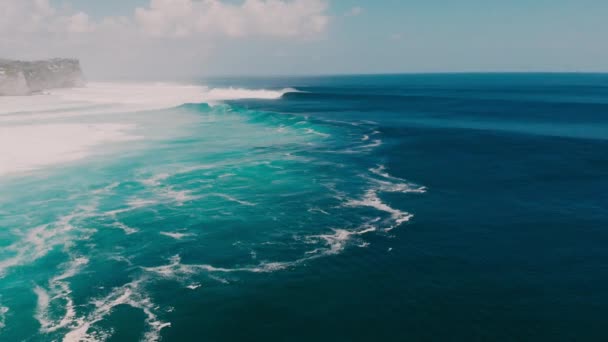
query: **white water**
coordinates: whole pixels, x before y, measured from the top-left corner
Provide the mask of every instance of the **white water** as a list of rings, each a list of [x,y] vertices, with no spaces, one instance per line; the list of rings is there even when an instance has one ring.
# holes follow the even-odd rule
[[[4,328],[5,326],[5,317],[8,312],[9,312],[9,308],[0,305],[0,330]]]
[[[0,176],[7,174],[30,171],[44,166],[69,162],[81,159],[89,155],[92,148],[105,143],[122,142],[135,140],[140,138],[129,133],[133,126],[118,124],[88,124],[66,123],[48,124],[40,124],[0,126]]]
[[[123,213],[150,206],[161,205],[189,209],[188,202],[207,197],[218,197],[231,202],[234,207],[250,210],[257,205],[263,210],[265,198],[238,193],[233,196],[222,193],[222,188],[200,191],[206,184],[194,190],[183,190],[171,181],[174,176],[198,170],[222,169],[224,165],[251,163],[267,163],[269,168],[284,169],[249,156],[200,165],[163,163],[160,169],[145,167],[130,178],[104,179],[104,184],[91,191],[89,204],[51,222],[25,229],[15,242],[6,248],[11,257],[0,263],[0,278],[8,270],[40,259],[52,250],[61,250],[70,255],[70,260],[60,267],[60,273],[46,282],[30,283],[38,299],[35,314],[42,334],[63,332],[69,329],[63,341],[105,341],[114,331],[97,329],[97,324],[110,316],[116,307],[127,305],[144,312],[146,325],[144,341],[159,341],[161,330],[170,326],[146,285],[160,278],[178,281],[184,287],[195,291],[201,284],[201,275],[223,283],[230,281],[240,273],[268,273],[288,269],[322,257],[338,254],[350,246],[367,247],[363,236],[381,230],[389,230],[410,219],[410,214],[392,207],[381,199],[382,192],[424,192],[424,188],[416,187],[399,178],[391,176],[382,166],[369,170],[369,189],[352,199],[342,195],[343,207],[364,207],[378,210],[377,215],[389,216],[384,220],[373,218],[357,227],[349,223],[320,231],[312,229],[292,238],[302,254],[275,261],[265,259],[261,250],[259,260],[252,246],[252,263],[215,266],[195,260],[188,264],[188,253],[184,253],[185,263],[178,255],[159,265],[145,267],[137,264],[137,259],[125,250],[111,250],[107,258],[125,263],[130,267],[119,271],[138,275],[125,284],[106,289],[100,288],[94,299],[76,304],[72,300],[70,279],[79,271],[89,272],[86,258],[75,257],[75,244],[92,249],[99,240],[102,245],[108,230],[98,229],[101,239],[87,241],[92,232],[86,217],[103,217],[95,226],[121,229],[126,235],[135,234],[130,241],[138,241],[152,230],[134,220],[126,220],[132,227],[120,221]],[[20,170],[14,172],[15,161],[6,164],[8,175],[74,161],[95,155],[94,149],[110,143],[117,144],[148,138],[148,120],[151,115],[168,131],[175,126],[164,125],[177,120],[180,111],[167,111],[134,113],[179,105],[186,102],[203,102],[230,96],[258,96],[262,98],[272,98],[281,92],[249,91],[236,89],[208,90],[203,87],[175,85],[174,98],[161,96],[159,88],[167,92],[168,84],[152,85],[117,85],[108,88],[67,90],[31,98],[33,106],[41,99],[59,100],[53,110],[27,110],[3,108],[5,114],[0,114],[0,127],[13,135],[6,139],[18,153],[12,154],[23,162]],[[169,225],[158,232],[163,245],[177,242],[181,245],[190,240],[209,238],[203,233],[189,233],[181,228],[181,224]],[[108,211],[102,198],[112,196],[115,188],[117,194],[135,181],[147,189],[133,194],[128,192]],[[47,139],[38,139],[29,150],[14,144],[22,138],[27,145],[32,137],[27,134],[32,127],[40,129],[38,133]],[[331,216],[339,207],[312,206],[308,212]],[[133,98],[117,92],[115,88],[133,91]],[[331,137],[318,131],[302,129],[307,134]],[[0,328],[7,309],[0,307]],[[159,98],[143,96],[145,87],[150,95],[159,93]],[[8,98],[9,102],[23,100],[27,106],[27,98]],[[98,128],[99,136],[86,130],[90,127]],[[17,127],[24,129],[22,137],[13,130]],[[289,151],[285,158],[296,159]],[[235,174],[223,173],[218,179]],[[125,122],[126,113],[130,113],[129,122]],[[198,97],[203,93],[209,96],[204,99]],[[56,129],[68,126],[71,130]],[[96,121],[87,124],[93,116]],[[91,260],[96,260],[95,254],[91,254]]]
[[[54,165],[58,165],[79,160],[92,155],[96,147],[111,144],[128,142],[145,138],[135,134],[138,122],[126,124],[119,114],[143,112],[175,107],[187,103],[215,103],[226,100],[251,98],[276,99],[293,89],[286,89],[279,91],[238,89],[240,88],[211,89],[203,86],[162,83],[92,83],[83,88],[53,90],[43,94],[32,96],[18,96],[0,97],[0,177],[7,175],[16,175]],[[96,120],[91,123],[82,119],[94,116]]]

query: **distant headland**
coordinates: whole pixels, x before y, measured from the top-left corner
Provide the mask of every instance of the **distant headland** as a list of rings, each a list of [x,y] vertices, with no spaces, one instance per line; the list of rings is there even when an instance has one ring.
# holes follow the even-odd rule
[[[0,96],[7,96],[30,95],[49,89],[60,88],[64,88],[81,87],[85,85],[85,78],[80,66],[80,62],[76,59],[55,58],[55,59],[36,61],[24,61],[0,59]]]

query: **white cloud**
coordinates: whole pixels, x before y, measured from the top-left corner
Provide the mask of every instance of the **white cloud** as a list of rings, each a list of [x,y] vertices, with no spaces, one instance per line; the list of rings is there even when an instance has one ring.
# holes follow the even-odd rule
[[[143,33],[155,36],[189,36],[193,35],[238,37],[253,36],[288,37],[307,36],[319,34],[325,30],[330,19],[326,13],[328,6],[325,0],[245,0],[239,4],[222,0],[151,0],[148,6],[134,9],[132,17],[126,19]],[[87,13],[53,8],[48,0],[2,0],[2,11],[0,11],[0,36],[18,33],[65,32],[87,33],[95,30],[99,31],[105,29],[104,25],[95,25]],[[101,23],[112,21],[116,22],[118,18],[104,18]]]
[[[191,0],[152,0],[148,8],[137,8],[135,12],[135,20],[139,27],[146,33],[154,35],[184,36],[195,35],[223,35],[231,37],[256,36],[268,36],[283,37],[304,36],[317,34],[325,30],[329,19],[325,13],[328,5],[322,0],[294,0],[290,1],[274,0],[245,0],[240,6],[216,0],[195,1]]]
[[[356,16],[361,15],[364,11],[364,9],[362,7],[356,6],[347,11],[344,15],[348,17]]]
[[[206,68],[204,59],[223,55],[215,47],[219,44],[225,44],[232,39],[263,39],[289,43],[298,39],[307,42],[316,37],[321,37],[329,25],[328,0],[150,0],[146,6],[132,9],[130,15],[99,18],[90,13],[75,10],[65,1],[67,5],[54,7],[50,0],[0,0],[0,58],[13,58],[34,59],[61,56],[81,58],[86,71],[94,70],[90,74],[105,75],[110,73],[127,76],[132,71],[147,75],[149,70],[163,71],[167,73],[176,72],[178,68],[185,72],[190,68]]]
[[[75,12],[63,9],[57,9],[52,6],[48,0],[2,0],[3,3],[0,14],[0,39],[6,39],[11,36],[14,39],[34,39],[38,36],[44,36],[48,38],[50,34],[79,33],[89,32],[93,30],[93,23],[90,22],[89,15],[83,12]]]
[[[403,35],[400,33],[393,33],[389,35],[389,38],[392,40],[399,41],[403,39]]]
[[[79,12],[69,17],[68,22],[66,28],[68,32],[79,33],[91,32],[94,28],[90,22],[89,17],[85,12]]]
[[[47,0],[36,0],[30,1],[4,0],[0,14],[0,31],[3,36],[23,32],[21,33],[36,31],[43,29],[47,26],[47,20],[55,15],[55,11],[50,5]]]

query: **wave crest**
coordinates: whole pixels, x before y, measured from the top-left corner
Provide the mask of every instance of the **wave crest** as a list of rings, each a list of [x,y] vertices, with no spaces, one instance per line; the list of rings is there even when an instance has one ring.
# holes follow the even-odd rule
[[[124,124],[124,118],[113,114],[137,113],[172,108],[191,103],[205,103],[212,105],[225,101],[243,99],[278,99],[288,92],[298,91],[290,88],[278,90],[233,88],[210,88],[205,86],[168,83],[91,83],[86,88],[62,89],[53,90],[43,95],[12,97],[0,97],[0,177],[80,160],[90,155],[95,147],[111,143],[123,143],[144,138],[132,132],[141,126],[141,120],[137,120],[131,124]],[[104,123],[83,123],[84,117],[96,116],[102,116]]]

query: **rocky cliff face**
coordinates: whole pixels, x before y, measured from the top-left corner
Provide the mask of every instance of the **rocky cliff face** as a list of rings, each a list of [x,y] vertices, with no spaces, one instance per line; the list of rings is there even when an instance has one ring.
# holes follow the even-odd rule
[[[79,61],[74,59],[54,59],[42,61],[27,62],[21,61],[4,60],[0,59],[0,95],[27,95],[48,89],[59,88],[82,87],[85,83],[84,76],[81,70]]]

